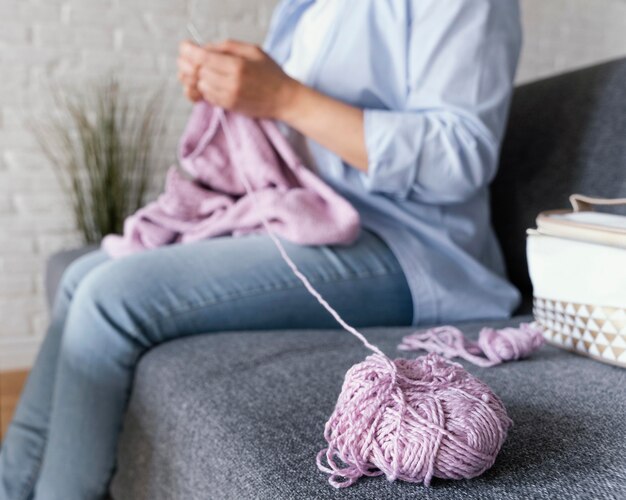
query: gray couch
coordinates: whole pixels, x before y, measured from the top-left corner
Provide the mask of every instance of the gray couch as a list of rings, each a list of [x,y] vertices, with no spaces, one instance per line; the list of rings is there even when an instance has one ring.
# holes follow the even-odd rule
[[[118,465],[111,494],[117,500],[258,499],[383,499],[394,498],[471,499],[536,498],[549,499],[626,498],[626,371],[547,346],[528,360],[488,369],[465,365],[500,394],[515,424],[493,468],[481,477],[467,481],[435,481],[430,488],[403,482],[390,483],[382,477],[362,479],[350,488],[335,490],[315,465],[315,453],[324,446],[323,429],[337,399],[345,372],[369,353],[353,337],[339,330],[216,333],[173,341],[148,352],[140,361],[120,444]],[[514,98],[499,173],[492,187],[493,222],[505,254],[510,278],[524,294],[525,300],[513,319],[459,324],[472,337],[485,325],[501,327],[531,320],[531,288],[525,260],[525,228],[533,226],[538,211],[567,206],[567,196],[574,192],[610,197],[626,196],[626,60],[620,60],[519,87]],[[398,342],[411,328],[371,328],[367,336],[391,356],[416,356],[395,350]],[[61,272],[76,255],[60,254],[50,259],[48,284],[51,299]]]

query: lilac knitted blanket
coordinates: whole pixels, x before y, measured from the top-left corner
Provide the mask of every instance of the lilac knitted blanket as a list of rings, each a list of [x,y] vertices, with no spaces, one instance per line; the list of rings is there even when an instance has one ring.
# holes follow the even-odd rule
[[[305,167],[274,122],[267,120],[256,120],[200,102],[195,105],[179,144],[179,168],[174,165],[168,169],[164,191],[158,198],[125,219],[123,235],[108,234],[102,240],[102,248],[114,258],[169,244],[190,242],[223,235],[236,236],[265,231],[262,222],[264,216],[273,232],[291,242],[304,245],[351,244],[359,234],[359,215],[349,202],[343,198],[311,171]],[[240,175],[245,175],[254,191],[254,195],[247,194]],[[225,120],[235,145],[227,141],[223,128]]]

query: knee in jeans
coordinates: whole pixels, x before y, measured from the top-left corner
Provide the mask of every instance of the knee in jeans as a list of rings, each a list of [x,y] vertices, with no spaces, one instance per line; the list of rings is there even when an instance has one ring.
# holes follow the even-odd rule
[[[110,306],[106,298],[107,276],[106,271],[103,266],[92,270],[76,281],[70,267],[68,276],[64,285],[68,287],[67,291],[73,295],[63,336],[62,347],[64,354],[76,361],[90,357],[91,353],[102,352],[107,353],[105,331],[105,325],[101,319],[109,317]]]
[[[60,291],[71,297],[72,296],[82,277],[77,271],[78,267],[75,260],[65,269],[62,275],[59,286],[59,291]]]
[[[100,263],[100,259],[102,259],[102,251],[96,250],[83,255],[80,257],[72,261],[64,271],[61,277],[59,285],[59,290],[71,298],[79,284],[87,274],[88,274]]]
[[[137,323],[140,315],[134,305],[138,290],[134,285],[133,274],[125,262],[113,260],[93,269],[82,278],[75,289],[64,334],[63,349],[66,356],[70,356],[76,360],[93,361],[94,356],[106,357],[114,353],[119,346],[129,342],[142,344],[147,341],[138,332],[143,331],[143,326]]]

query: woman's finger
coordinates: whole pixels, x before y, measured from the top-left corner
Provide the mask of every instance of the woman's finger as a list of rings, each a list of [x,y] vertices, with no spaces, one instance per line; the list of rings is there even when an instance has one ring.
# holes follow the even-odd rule
[[[197,89],[204,95],[214,97],[223,95],[225,92],[225,90],[210,80],[204,79],[198,80]]]
[[[239,41],[230,39],[227,39],[212,46],[213,49],[219,51],[249,59],[258,59],[263,57],[264,51],[257,45]]]
[[[193,102],[196,102],[202,99],[202,95],[198,89],[194,87],[186,86],[184,88],[184,94],[187,98]]]
[[[178,80],[185,86],[189,86],[194,87],[197,85],[198,79],[196,76],[191,76],[187,74],[181,73],[179,71],[178,76]]]
[[[215,72],[227,75],[239,72],[243,68],[244,62],[240,57],[221,53],[220,52],[210,51],[201,67],[206,67],[211,69]]]
[[[224,89],[217,86],[209,80],[199,80],[197,87],[203,97],[209,102],[215,105],[226,108],[230,107],[232,104],[230,101],[228,92]]]
[[[192,63],[183,57],[179,57],[177,62],[177,66],[180,72],[189,74],[190,75],[194,75],[198,70],[199,66]]]
[[[211,67],[206,66],[202,66],[198,73],[198,80],[206,80],[212,83],[213,87],[220,88],[226,88],[234,84],[236,80],[233,74],[221,72]]]
[[[208,53],[207,50],[199,46],[194,43],[187,41],[181,43],[179,51],[181,58],[186,59],[190,63],[196,65],[201,65],[205,60]]]

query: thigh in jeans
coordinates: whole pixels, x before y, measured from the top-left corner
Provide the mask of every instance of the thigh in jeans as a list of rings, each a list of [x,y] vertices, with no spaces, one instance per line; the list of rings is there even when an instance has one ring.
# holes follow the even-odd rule
[[[117,326],[128,328],[146,337],[137,340],[146,348],[171,339],[191,334],[247,328],[252,329],[319,327],[339,328],[338,324],[308,292],[282,259],[270,238],[263,234],[240,237],[222,237],[181,245],[172,245],[108,261],[84,280],[77,293],[95,302],[116,320]],[[357,326],[410,324],[412,312],[410,292],[400,265],[384,242],[371,232],[363,230],[354,245],[302,246],[283,241],[286,250],[301,270],[347,321]],[[69,273],[66,285],[68,289],[73,289],[80,273]],[[123,325],[126,320],[135,324]]]

